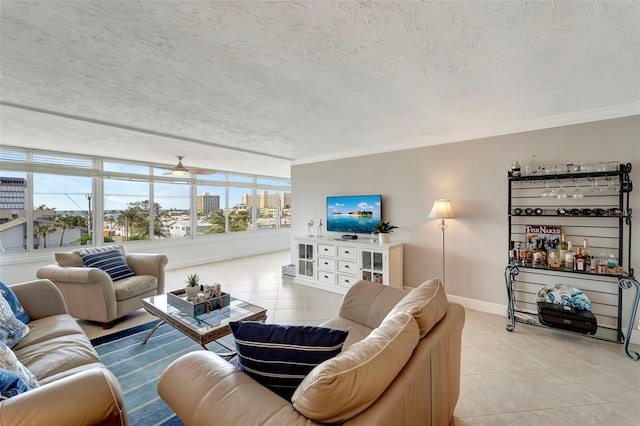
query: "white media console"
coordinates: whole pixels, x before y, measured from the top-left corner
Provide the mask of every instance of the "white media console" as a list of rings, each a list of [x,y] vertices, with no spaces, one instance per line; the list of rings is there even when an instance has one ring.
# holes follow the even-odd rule
[[[359,280],[366,280],[398,288],[403,288],[403,243],[391,243],[381,244],[365,239],[345,240],[320,237],[307,236],[294,238],[297,244],[295,282],[317,288],[341,294],[345,294],[348,289]]]

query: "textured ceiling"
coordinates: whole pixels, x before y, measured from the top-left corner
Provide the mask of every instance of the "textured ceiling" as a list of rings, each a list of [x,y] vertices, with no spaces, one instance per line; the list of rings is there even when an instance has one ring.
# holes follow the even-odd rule
[[[174,164],[176,155],[185,155],[184,165],[287,177],[291,164],[426,145],[640,113],[640,4],[636,1],[505,1],[395,2],[106,1],[2,1],[0,5],[1,67],[1,144]]]

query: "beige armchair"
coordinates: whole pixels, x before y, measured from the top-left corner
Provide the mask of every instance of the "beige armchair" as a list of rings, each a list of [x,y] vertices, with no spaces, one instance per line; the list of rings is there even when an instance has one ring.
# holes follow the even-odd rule
[[[57,263],[39,268],[36,274],[38,278],[51,280],[62,293],[70,315],[78,319],[101,322],[104,329],[112,328],[115,320],[137,310],[142,307],[142,299],[165,292],[165,267],[168,262],[167,256],[160,254],[126,253],[124,246],[120,246],[128,264],[135,274],[134,276],[113,281],[107,273],[100,269],[84,266],[79,250],[55,254]]]

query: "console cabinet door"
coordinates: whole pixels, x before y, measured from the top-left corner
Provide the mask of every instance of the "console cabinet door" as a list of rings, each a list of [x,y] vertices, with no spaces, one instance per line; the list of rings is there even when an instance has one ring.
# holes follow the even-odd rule
[[[389,284],[385,273],[388,269],[385,265],[385,253],[381,251],[366,249],[362,249],[360,259],[361,264],[360,267],[360,278],[364,280],[387,285]]]
[[[297,274],[304,277],[315,278],[315,272],[314,251],[314,244],[306,243],[298,243],[298,269]]]

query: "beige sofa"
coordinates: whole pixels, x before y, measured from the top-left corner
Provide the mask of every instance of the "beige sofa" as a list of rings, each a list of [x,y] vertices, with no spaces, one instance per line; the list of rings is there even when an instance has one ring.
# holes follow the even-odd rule
[[[0,425],[127,425],[127,418],[120,386],[116,378],[102,363],[87,337],[75,319],[68,315],[61,292],[48,280],[35,280],[10,286],[31,319],[29,333],[12,348],[18,359],[38,379],[39,387],[0,402]]]
[[[160,254],[127,253],[124,245],[120,246],[127,263],[136,275],[115,281],[103,270],[84,266],[79,250],[55,254],[57,263],[39,268],[36,274],[38,278],[51,280],[61,291],[65,300],[70,315],[78,319],[101,322],[105,329],[113,327],[113,321],[139,309],[142,307],[142,299],[164,293],[165,281],[165,267],[168,262],[167,256]]]
[[[345,296],[337,317],[322,324],[329,327],[350,330],[342,352],[314,368],[303,380],[290,401],[283,399],[216,355],[206,351],[196,351],[183,356],[167,367],[159,379],[158,393],[187,425],[228,424],[274,425],[305,425],[327,423],[342,423],[350,425],[446,425],[450,423],[458,399],[460,384],[461,337],[465,314],[462,305],[448,303],[440,281],[433,279],[410,291],[396,289],[364,281],[356,283]]]

